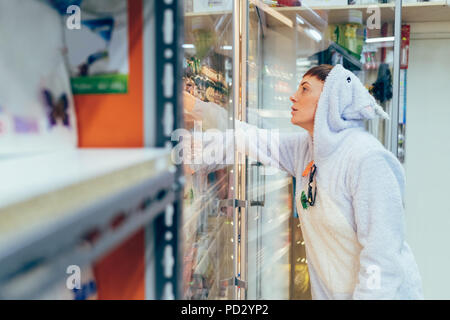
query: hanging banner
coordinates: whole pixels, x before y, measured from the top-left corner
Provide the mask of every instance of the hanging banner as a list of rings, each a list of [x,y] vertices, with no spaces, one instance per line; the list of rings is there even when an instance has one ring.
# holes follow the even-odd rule
[[[119,4],[119,10],[111,11],[110,3],[105,2],[105,11],[98,6],[102,2],[96,2],[95,11],[89,1],[83,1],[81,8],[81,29],[72,29],[66,28],[66,40],[68,52],[68,61],[70,69],[73,94],[96,94],[127,93],[128,89],[129,68],[128,45],[128,23],[127,0],[113,1]]]

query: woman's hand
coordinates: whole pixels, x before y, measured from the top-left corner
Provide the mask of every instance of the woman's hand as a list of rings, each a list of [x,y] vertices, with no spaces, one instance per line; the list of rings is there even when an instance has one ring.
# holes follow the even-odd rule
[[[192,95],[185,91],[183,91],[183,93],[184,111],[190,113],[193,111],[195,104],[195,102],[196,98]]]
[[[185,129],[191,130],[194,126],[194,122],[197,121],[201,120],[198,114],[193,113],[193,110],[196,102],[196,98],[192,95],[185,91],[183,91],[183,110]]]

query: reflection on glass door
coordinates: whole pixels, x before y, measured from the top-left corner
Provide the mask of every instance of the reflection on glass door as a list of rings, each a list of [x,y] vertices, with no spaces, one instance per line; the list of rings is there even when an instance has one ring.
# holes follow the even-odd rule
[[[304,130],[291,124],[289,97],[296,89],[305,72],[314,65],[339,63],[356,74],[388,114],[393,109],[394,41],[395,3],[376,3],[369,1],[331,0],[327,1],[309,0],[300,1],[232,0],[199,1],[185,0],[184,89],[199,100],[210,102],[226,111],[230,120],[241,119],[261,128],[278,130],[282,133]],[[274,173],[255,159],[247,158],[245,165],[217,166],[195,171],[187,167],[183,226],[184,238],[184,298],[189,299],[311,299],[306,251],[293,200],[295,180],[284,172]],[[383,119],[365,123],[367,129],[388,147],[391,140],[390,126]],[[194,131],[195,114],[185,114],[186,129]],[[235,200],[244,202],[245,208],[236,208]],[[233,120],[224,126],[232,129]],[[203,123],[203,130],[212,126],[207,123]],[[246,283],[234,281],[241,277]]]
[[[294,93],[305,72],[312,67],[321,64],[341,64],[357,76],[388,114],[393,107],[394,39],[395,3],[364,0],[358,1],[337,0],[323,1],[312,0],[296,1],[275,1],[249,0],[248,39],[248,73],[247,118],[249,122],[263,128],[278,129],[282,131],[294,131],[303,129],[291,126],[289,96]],[[248,297],[256,299],[311,299],[305,247],[292,199],[293,185],[292,178],[282,173],[261,178],[265,170],[249,158],[247,177],[248,198],[264,199],[262,205],[250,207],[248,221],[248,258],[249,280]],[[366,122],[366,128],[389,149],[391,125],[383,119]]]
[[[183,281],[185,299],[234,299],[234,288],[228,285],[234,274],[234,244],[233,211],[231,207],[221,206],[220,200],[233,199],[233,182],[232,166],[218,165],[213,167],[203,167],[197,171],[185,165],[185,175],[186,179],[184,195],[183,224],[184,246]],[[185,8],[184,61],[184,90],[199,100],[213,103],[232,115],[232,9],[229,5],[230,1],[218,1],[211,6],[205,5],[205,1],[187,1],[183,4]],[[195,131],[202,131],[213,128],[215,125],[203,121],[200,126],[194,114],[185,114],[185,127],[194,135]]]
[[[248,213],[248,299],[290,299],[290,249],[292,241],[290,227],[293,214],[293,178],[286,173],[280,171],[276,174],[253,159],[249,158],[247,169],[247,190],[250,207]],[[298,129],[290,123],[290,105],[289,96],[296,90],[295,65],[296,60],[294,34],[292,29],[285,25],[273,25],[269,24],[270,14],[279,12],[263,2],[250,1],[248,25],[248,56],[247,60],[248,76],[247,119],[249,123],[265,129],[276,129],[281,132],[291,132]]]

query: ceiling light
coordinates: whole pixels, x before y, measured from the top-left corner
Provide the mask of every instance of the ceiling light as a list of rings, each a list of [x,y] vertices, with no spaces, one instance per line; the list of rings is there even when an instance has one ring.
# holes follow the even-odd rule
[[[382,37],[366,39],[366,43],[383,42],[395,41],[394,40],[394,36],[390,37]]]
[[[316,41],[318,42],[322,40],[322,36],[317,30],[308,28],[305,28],[305,31],[307,34],[308,35]]]
[[[299,24],[305,24],[304,20],[298,15],[297,14],[296,19]]]

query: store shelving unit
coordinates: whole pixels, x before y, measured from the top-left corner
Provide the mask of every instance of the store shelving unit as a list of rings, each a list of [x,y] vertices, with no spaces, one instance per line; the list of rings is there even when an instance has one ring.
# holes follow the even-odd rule
[[[55,285],[64,290],[63,294],[51,292],[52,298],[72,298],[66,294],[72,292],[66,285],[70,266],[100,268],[95,272],[103,277],[103,297],[127,299],[181,299],[181,267],[180,223],[182,211],[182,169],[172,163],[171,152],[172,143],[170,136],[174,129],[182,126],[182,115],[179,101],[181,85],[179,81],[181,70],[180,32],[183,20],[181,13],[182,1],[155,1],[131,0],[128,13],[137,17],[129,21],[131,39],[129,56],[131,88],[127,95],[75,96],[77,107],[89,107],[91,113],[106,107],[109,115],[114,115],[113,104],[118,98],[126,108],[128,103],[134,106],[127,111],[139,114],[130,123],[139,129],[123,133],[122,142],[89,140],[81,125],[80,133],[83,137],[80,148],[13,156],[0,159],[0,299],[44,299],[48,290],[52,291]],[[106,126],[95,114],[90,119],[95,128],[89,127],[92,138]],[[124,128],[122,119],[111,116],[106,131],[113,127],[119,132]],[[124,272],[130,265],[137,273],[129,274]],[[131,245],[133,253],[127,254],[124,244]],[[118,292],[131,282],[128,292]],[[120,257],[130,258],[130,261],[120,261]],[[149,107],[143,103],[145,99],[151,102]],[[101,146],[89,149],[89,144]],[[85,118],[79,117],[79,125]]]
[[[69,265],[83,266],[91,263],[125,240],[167,208],[176,199],[173,187],[175,176],[175,168],[171,165],[170,153],[167,149],[93,150],[84,150],[80,149],[40,154],[21,158],[12,158],[0,162],[0,173],[2,177],[0,204],[0,297],[9,299],[38,298],[41,292],[50,285],[67,277],[66,270]]]

